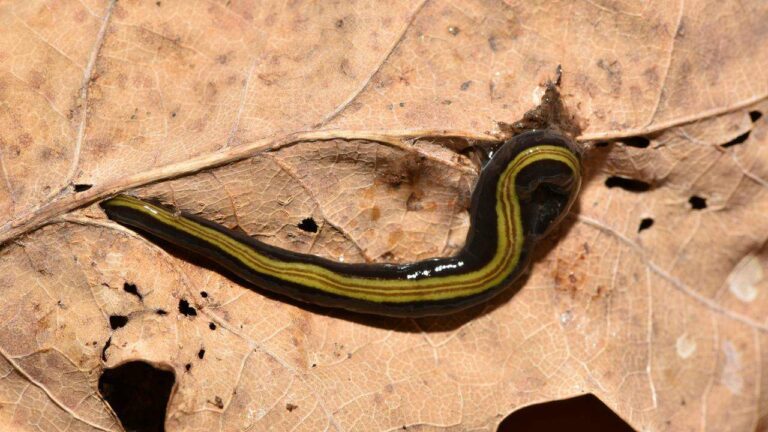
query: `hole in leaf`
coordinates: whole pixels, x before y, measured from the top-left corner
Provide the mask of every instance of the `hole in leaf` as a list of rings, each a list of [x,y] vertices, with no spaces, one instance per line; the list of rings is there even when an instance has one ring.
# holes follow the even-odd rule
[[[643,218],[640,223],[639,225],[638,232],[641,232],[653,226],[654,222],[653,218]]]
[[[202,348],[198,351],[198,355],[197,353],[199,359],[203,359],[205,355],[206,350],[203,348]]]
[[[187,363],[186,365],[185,363],[185,369],[186,371],[190,371],[192,366],[191,363]]]
[[[206,298],[208,297],[208,293],[205,291],[201,291],[200,293],[201,297]]]
[[[747,131],[747,132],[721,145],[721,147],[725,148],[740,144],[741,144],[747,140],[750,134],[750,131]]]
[[[102,349],[101,357],[102,361],[106,362],[107,359],[106,354],[107,351],[111,344],[111,336],[110,336]]]
[[[620,141],[628,146],[639,148],[646,148],[650,145],[650,141],[648,138],[640,136],[631,137],[624,138]]]
[[[600,431],[633,432],[632,428],[597,398],[591,394],[574,398],[538,404],[523,408],[509,415],[499,426],[497,432],[528,431],[548,432],[573,431]]]
[[[157,309],[156,312],[156,314],[161,316],[166,315],[167,315],[168,312],[163,309]]]
[[[109,403],[121,422],[125,430],[148,432],[159,432],[164,430],[164,423],[168,401],[175,380],[174,373],[155,368],[145,362],[133,361],[112,369],[106,369],[100,377],[98,386],[100,394]]]
[[[197,314],[196,310],[195,308],[190,306],[188,301],[182,298],[179,302],[179,306],[178,308],[180,313],[186,316],[196,316]]]
[[[142,300],[143,296],[139,293],[136,285],[131,283],[125,282],[123,287],[124,291],[130,294],[132,294],[136,296],[141,300]]]
[[[752,122],[756,122],[757,121],[763,116],[762,112],[755,110],[749,112],[750,118]]]
[[[129,320],[127,316],[117,315],[112,315],[109,317],[109,321],[111,329],[114,330],[121,328],[125,326]]]
[[[627,178],[616,176],[612,176],[607,178],[605,182],[606,187],[610,188],[617,187],[632,192],[644,192],[649,190],[651,186],[649,183],[639,180]]]
[[[77,192],[82,192],[90,189],[93,186],[90,184],[74,184],[74,191]]]
[[[693,210],[698,210],[705,209],[707,206],[706,199],[702,197],[695,195],[690,197],[689,202]]]
[[[310,217],[311,218],[306,218],[301,221],[298,225],[298,228],[302,229],[303,231],[310,232],[317,232],[318,228],[318,226],[314,219]]]

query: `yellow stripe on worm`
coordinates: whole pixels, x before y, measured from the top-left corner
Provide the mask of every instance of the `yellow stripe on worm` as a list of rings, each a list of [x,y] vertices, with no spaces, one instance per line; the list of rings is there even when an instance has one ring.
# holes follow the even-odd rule
[[[471,227],[465,245],[457,255],[405,264],[365,264],[343,263],[274,247],[200,217],[179,213],[126,195],[119,195],[101,203],[110,219],[164,240],[214,262],[248,282],[260,287],[306,302],[374,314],[397,316],[418,316],[450,313],[484,301],[501,291],[527,269],[534,244],[565,216],[573,203],[581,184],[581,167],[578,147],[565,136],[549,131],[530,131],[517,136],[503,143],[482,169],[472,197],[470,212]]]

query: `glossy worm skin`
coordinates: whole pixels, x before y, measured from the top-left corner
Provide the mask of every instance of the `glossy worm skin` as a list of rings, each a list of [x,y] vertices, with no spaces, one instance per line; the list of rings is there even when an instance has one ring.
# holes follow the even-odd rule
[[[126,195],[119,195],[100,203],[108,216],[119,223],[168,242],[214,262],[243,279],[257,286],[304,302],[378,315],[415,317],[451,313],[488,300],[508,286],[528,268],[532,247],[568,212],[580,189],[582,173],[579,150],[575,143],[562,135],[546,129],[520,134],[503,143],[482,169],[472,196],[470,212],[470,229],[464,246],[455,256],[431,259],[405,264],[342,263],[312,255],[294,252],[269,245],[200,217],[176,212]]]

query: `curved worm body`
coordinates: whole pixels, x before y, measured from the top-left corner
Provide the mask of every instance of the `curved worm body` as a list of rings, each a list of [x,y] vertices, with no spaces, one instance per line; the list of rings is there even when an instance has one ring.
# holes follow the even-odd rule
[[[482,169],[472,196],[470,212],[470,228],[464,247],[455,256],[402,264],[341,263],[313,255],[298,253],[272,246],[194,215],[183,214],[125,195],[119,195],[100,203],[108,216],[119,223],[164,240],[220,265],[237,276],[257,286],[304,302],[372,314],[392,316],[421,316],[447,314],[486,301],[507,287],[527,269],[533,247],[570,209],[580,188],[582,171],[578,147],[565,136],[549,131],[532,131],[518,135],[503,143]]]

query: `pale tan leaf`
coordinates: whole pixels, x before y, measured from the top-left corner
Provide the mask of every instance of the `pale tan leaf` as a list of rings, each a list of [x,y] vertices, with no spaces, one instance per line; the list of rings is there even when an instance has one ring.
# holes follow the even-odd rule
[[[768,377],[763,371],[768,343],[768,121],[768,7],[761,1],[621,2],[519,2],[481,1],[319,2],[44,0],[0,2],[0,320],[0,430],[122,430],[118,418],[97,390],[102,370],[140,359],[175,374],[175,387],[167,408],[166,430],[493,430],[508,413],[534,403],[593,393],[638,430],[754,430],[766,427]],[[563,101],[582,128],[588,176],[578,203],[561,227],[539,247],[531,275],[520,282],[521,290],[459,314],[421,319],[370,318],[293,303],[244,286],[108,220],[94,203],[122,190],[160,200],[288,249],[351,262],[403,262],[452,254],[462,247],[469,225],[467,210],[478,168],[463,150],[479,140],[501,139],[500,122],[512,123],[536,105],[560,65]],[[644,191],[626,190],[616,178],[631,179]],[[308,217],[317,223],[317,233],[298,227]],[[126,317],[125,326],[110,326],[110,317]]]

